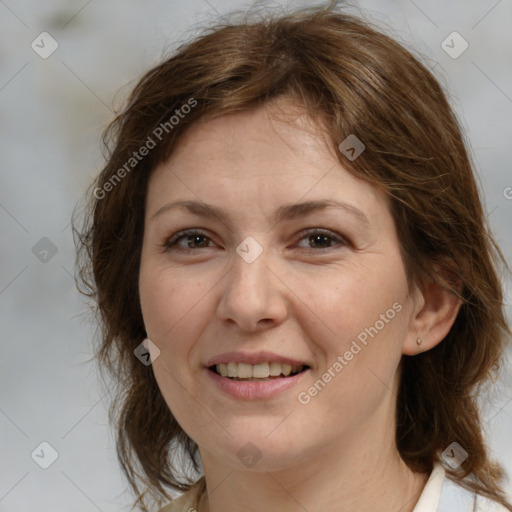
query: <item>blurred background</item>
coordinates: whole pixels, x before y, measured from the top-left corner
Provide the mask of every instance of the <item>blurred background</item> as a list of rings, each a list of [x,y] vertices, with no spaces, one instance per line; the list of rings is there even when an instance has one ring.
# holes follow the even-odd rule
[[[72,211],[103,164],[101,133],[137,79],[174,47],[196,34],[197,28],[234,10],[249,10],[251,2],[216,0],[162,1],[122,0],[0,0],[0,150],[1,174],[0,203],[1,242],[0,291],[1,322],[0,425],[3,440],[0,462],[0,512],[129,511],[132,500],[116,459],[114,439],[107,417],[109,398],[101,388],[94,363],[90,363],[94,330],[84,301],[76,290],[74,279],[74,249],[70,224]],[[512,174],[510,168],[512,160],[512,0],[367,0],[353,3],[352,12],[364,15],[425,59],[446,90],[468,138],[484,195],[489,221],[508,261],[512,255]],[[482,400],[486,435],[492,451],[512,475],[512,367],[510,360],[492,394]],[[274,10],[315,5],[319,2],[266,2]],[[503,278],[510,305],[510,278]]]

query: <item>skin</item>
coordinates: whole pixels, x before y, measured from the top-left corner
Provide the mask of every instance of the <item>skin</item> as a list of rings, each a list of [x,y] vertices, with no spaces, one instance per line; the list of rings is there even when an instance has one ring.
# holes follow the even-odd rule
[[[327,145],[315,123],[284,97],[274,104],[196,124],[185,134],[170,159],[157,167],[149,181],[139,282],[141,306],[147,335],[162,353],[151,365],[164,399],[184,431],[198,444],[209,493],[201,499],[199,512],[223,512],[268,510],[294,511],[412,511],[429,476],[412,472],[399,457],[395,442],[395,408],[401,356],[431,349],[444,338],[454,321],[460,305],[456,298],[433,284],[410,294],[394,223],[383,192],[347,172]],[[268,400],[245,401],[224,395],[212,384],[203,365],[214,355],[233,350],[266,350],[307,362],[311,369],[300,385]],[[308,404],[298,402],[298,393],[311,387],[364,330],[370,327],[397,302],[403,307]],[[277,224],[273,221],[274,210],[285,204],[324,198],[340,200],[356,207],[369,219],[367,224],[342,209],[327,209]],[[201,201],[227,210],[229,225],[173,208],[154,216],[166,203],[180,199]],[[249,235],[258,241],[264,252],[253,262],[248,264],[235,250]],[[200,228],[207,238],[182,238],[178,246],[191,252],[163,250],[170,237],[182,229]],[[256,465],[246,468],[236,453],[250,441],[263,455]],[[311,228],[322,229],[330,238],[312,238],[302,231]],[[296,116],[285,119],[270,117],[276,106]]]

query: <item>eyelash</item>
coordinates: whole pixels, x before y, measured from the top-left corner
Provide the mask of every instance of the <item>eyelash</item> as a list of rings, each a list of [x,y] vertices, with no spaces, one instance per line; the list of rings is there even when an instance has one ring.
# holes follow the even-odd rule
[[[176,243],[181,239],[196,236],[200,236],[210,240],[212,239],[203,231],[196,229],[188,229],[179,232],[170,237],[163,245],[163,252],[173,252],[175,251],[185,253],[191,253],[203,249],[207,249],[210,247],[202,248],[177,248]],[[300,240],[313,235],[321,235],[341,243],[342,247],[349,245],[348,241],[344,238],[329,231],[318,229],[311,229],[303,232],[302,231]],[[331,249],[331,247],[317,249],[309,248],[309,250],[316,252]]]

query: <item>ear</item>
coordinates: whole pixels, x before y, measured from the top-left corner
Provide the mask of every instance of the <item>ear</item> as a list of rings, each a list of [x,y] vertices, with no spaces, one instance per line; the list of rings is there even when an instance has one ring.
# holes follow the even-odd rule
[[[449,332],[458,314],[462,301],[451,291],[430,280],[421,290],[417,287],[413,296],[414,311],[408,333],[404,341],[402,353],[406,355],[415,355],[430,350],[440,343]],[[445,281],[453,285],[461,294],[462,290],[462,281],[451,271],[445,269],[438,273]],[[420,338],[421,343],[417,344]]]

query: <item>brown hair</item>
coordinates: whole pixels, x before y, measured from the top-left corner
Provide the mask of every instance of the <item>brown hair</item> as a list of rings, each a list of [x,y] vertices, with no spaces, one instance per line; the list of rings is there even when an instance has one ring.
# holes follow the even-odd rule
[[[501,486],[503,467],[489,459],[476,400],[483,384],[496,375],[510,331],[503,313],[502,288],[496,271],[500,262],[506,265],[487,225],[461,129],[436,78],[403,46],[355,16],[336,12],[337,1],[327,7],[304,9],[280,16],[266,16],[254,22],[214,25],[197,39],[178,48],[171,57],[147,72],[135,87],[125,107],[105,132],[104,141],[109,151],[107,164],[92,186],[84,224],[80,231],[74,228],[78,253],[79,289],[95,300],[100,317],[101,341],[96,354],[102,371],[107,369],[117,387],[109,418],[117,426],[117,456],[142,509],[146,511],[145,496],[170,498],[163,486],[184,492],[194,483],[177,468],[169,456],[182,448],[193,468],[198,472],[197,447],[176,422],[162,396],[151,369],[134,357],[134,350],[146,336],[138,296],[138,279],[148,178],[156,165],[169,157],[184,131],[198,120],[248,110],[282,96],[290,97],[321,122],[342,165],[350,172],[386,190],[398,232],[409,285],[434,280],[460,297],[463,302],[453,327],[443,341],[434,348],[416,356],[402,356],[397,411],[396,441],[401,458],[415,471],[430,472],[440,453],[456,440],[469,454],[460,471],[447,470],[448,476],[468,488],[499,501],[512,511]],[[367,148],[355,161],[350,161],[336,148],[349,134],[355,134]],[[161,141],[130,169],[125,163],[167,122]],[[171,116],[194,100],[195,106],[175,124],[168,122]],[[449,269],[457,278],[444,280],[439,269]],[[141,494],[137,478],[149,487]]]

